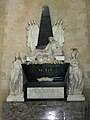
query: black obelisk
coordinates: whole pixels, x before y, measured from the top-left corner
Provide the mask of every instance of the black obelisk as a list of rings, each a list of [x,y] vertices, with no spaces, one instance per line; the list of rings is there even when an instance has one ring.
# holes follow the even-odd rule
[[[41,18],[40,27],[38,39],[38,42],[36,48],[39,49],[44,49],[47,45],[49,41],[48,38],[51,36],[53,36],[52,28],[50,15],[49,8],[48,6],[44,6],[43,5]]]

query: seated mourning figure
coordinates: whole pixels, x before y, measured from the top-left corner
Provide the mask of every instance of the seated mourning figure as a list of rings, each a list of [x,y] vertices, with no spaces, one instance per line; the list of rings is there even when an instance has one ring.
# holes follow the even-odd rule
[[[15,60],[13,61],[11,70],[10,75],[10,95],[12,96],[13,95],[14,96],[19,95],[23,93],[23,81],[22,68],[21,63],[22,65],[22,61],[19,54],[18,53],[15,57]]]
[[[78,95],[82,94],[83,90],[84,78],[84,73],[81,65],[80,64],[80,63],[77,57],[78,57],[78,52],[77,48],[76,48],[72,49],[72,50],[70,62],[70,72],[69,81],[70,79],[69,83],[70,81],[69,86],[69,94],[73,95],[77,95],[78,93]]]
[[[49,37],[49,42],[47,46],[46,47],[47,52],[48,52],[55,55],[63,55],[63,52],[61,47],[58,41],[56,41],[53,37]]]

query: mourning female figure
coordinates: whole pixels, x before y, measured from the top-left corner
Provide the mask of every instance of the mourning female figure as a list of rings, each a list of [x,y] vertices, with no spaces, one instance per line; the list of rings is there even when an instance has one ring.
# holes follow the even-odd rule
[[[72,50],[70,62],[70,72],[69,81],[70,79],[69,83],[70,81],[69,86],[69,94],[82,94],[83,90],[83,86],[84,80],[83,82],[84,77],[84,73],[82,67],[79,62],[77,58],[78,56],[78,52],[77,48],[73,48],[75,49],[70,49]]]
[[[15,59],[12,64],[12,68],[10,74],[10,95],[17,95],[22,93],[23,85],[23,80],[22,69],[22,65],[21,67],[22,62],[19,54],[18,53],[15,57]]]

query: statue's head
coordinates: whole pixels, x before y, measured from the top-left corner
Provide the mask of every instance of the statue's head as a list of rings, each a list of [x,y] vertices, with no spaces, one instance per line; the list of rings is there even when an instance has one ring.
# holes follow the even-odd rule
[[[77,57],[79,54],[78,50],[79,49],[75,48],[70,49],[72,50],[71,54],[71,58],[77,58]]]
[[[49,41],[51,44],[54,40],[55,41],[53,37],[49,37]]]
[[[20,52],[16,52],[18,53],[15,53],[15,61],[17,59],[21,59],[20,54]]]

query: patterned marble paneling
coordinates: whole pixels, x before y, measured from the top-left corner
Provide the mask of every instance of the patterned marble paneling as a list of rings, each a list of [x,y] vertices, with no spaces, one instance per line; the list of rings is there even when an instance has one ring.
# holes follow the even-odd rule
[[[64,98],[64,87],[50,87],[46,88],[48,87],[44,87],[40,88],[42,87],[36,88],[38,87],[34,87],[32,88],[27,88],[27,97],[28,99],[32,98],[30,99],[34,98],[32,99],[36,98],[35,99],[41,98],[39,99],[52,98]]]
[[[2,120],[88,120],[88,106],[86,102],[73,102],[57,101],[31,101],[29,102],[23,102],[25,103],[19,102],[7,102],[3,103],[4,107],[3,108],[3,113]]]

